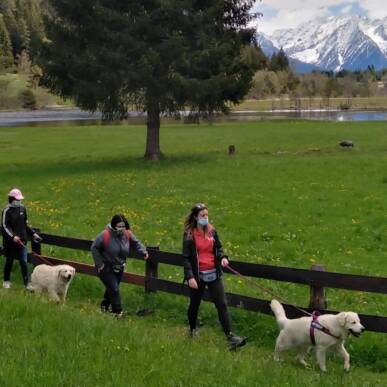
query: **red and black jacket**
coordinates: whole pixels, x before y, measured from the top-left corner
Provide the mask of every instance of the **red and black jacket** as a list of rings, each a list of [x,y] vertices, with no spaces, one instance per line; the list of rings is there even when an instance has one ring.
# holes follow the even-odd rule
[[[199,265],[198,256],[193,235],[188,235],[186,231],[183,236],[183,248],[184,270],[184,280],[187,281],[192,278],[195,278],[198,283],[199,279]],[[215,229],[211,227],[208,232],[209,236],[213,237],[214,239],[213,251],[215,259],[215,267],[217,271],[219,278],[222,274],[222,269],[221,262],[222,258],[229,258],[224,254],[221,242]]]

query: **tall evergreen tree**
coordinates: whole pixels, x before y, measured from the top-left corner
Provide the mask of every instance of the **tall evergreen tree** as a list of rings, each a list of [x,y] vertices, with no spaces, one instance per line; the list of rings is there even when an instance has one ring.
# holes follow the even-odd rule
[[[288,71],[289,69],[289,61],[283,49],[281,48],[278,52],[273,54],[270,60],[269,69],[269,70],[274,71]]]
[[[238,103],[249,89],[253,71],[241,55],[242,48],[253,41],[254,31],[247,27],[253,16],[250,12],[255,0],[147,0],[143,1],[133,0],[124,1],[114,0],[49,0],[56,15],[47,19],[47,35],[51,42],[44,47],[41,63],[44,70],[43,83],[55,93],[65,98],[73,98],[79,106],[90,111],[100,110],[107,119],[126,117],[128,104],[133,103],[143,108],[147,113],[147,140],[145,156],[150,159],[158,159],[161,155],[159,143],[160,115],[164,112],[175,112],[186,107],[199,112],[226,111],[229,102]]]
[[[5,69],[12,66],[13,62],[12,48],[11,43],[9,36],[9,34],[4,21],[3,16],[4,15],[0,14],[0,70]]]

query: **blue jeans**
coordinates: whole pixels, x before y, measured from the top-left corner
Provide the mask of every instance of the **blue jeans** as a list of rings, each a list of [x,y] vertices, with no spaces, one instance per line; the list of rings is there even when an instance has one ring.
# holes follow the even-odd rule
[[[105,291],[101,305],[101,308],[106,311],[108,311],[110,306],[112,307],[112,312],[117,314],[122,311],[121,300],[120,294],[119,287],[123,274],[123,269],[118,271],[114,271],[112,267],[106,264],[103,270],[98,274],[101,280],[105,286]]]
[[[27,259],[28,255],[28,251],[26,247],[21,247],[18,259],[20,263],[23,280],[25,286],[27,286],[29,278],[28,272]],[[14,257],[12,256],[6,256],[6,260],[4,268],[4,281],[10,281],[10,278],[13,265]]]

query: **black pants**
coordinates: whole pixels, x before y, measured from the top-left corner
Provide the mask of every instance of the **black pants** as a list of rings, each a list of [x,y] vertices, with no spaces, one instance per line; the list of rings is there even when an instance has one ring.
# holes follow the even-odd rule
[[[20,263],[22,276],[23,278],[24,285],[27,286],[29,278],[27,262],[27,258],[28,254],[27,248],[24,247],[20,248],[20,252],[18,254],[19,256],[15,259],[18,259]],[[4,269],[4,281],[10,281],[10,278],[12,270],[14,259],[14,255],[10,254],[6,254],[6,259]]]
[[[190,288],[190,302],[188,310],[188,318],[191,330],[196,328],[196,324],[198,312],[199,308],[206,285],[207,285],[210,295],[217,309],[218,313],[219,320],[222,326],[224,332],[227,336],[231,331],[231,324],[229,315],[227,305],[223,283],[222,279],[219,278],[213,282],[209,283],[205,283],[201,280],[198,284],[198,289],[194,289]]]
[[[102,302],[100,307],[107,311],[111,305],[112,313],[119,313],[122,311],[121,300],[120,294],[119,287],[123,274],[123,269],[118,271],[114,271],[111,267],[106,265],[103,270],[99,273],[99,277],[105,286],[105,290]]]

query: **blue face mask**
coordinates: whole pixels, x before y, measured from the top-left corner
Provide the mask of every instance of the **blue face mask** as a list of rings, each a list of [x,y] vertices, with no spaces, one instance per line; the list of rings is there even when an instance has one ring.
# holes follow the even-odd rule
[[[203,227],[208,225],[209,221],[208,222],[208,218],[198,218],[197,222],[198,224],[199,225]]]
[[[16,207],[20,207],[22,203],[20,200],[13,200],[12,203],[12,205]]]

